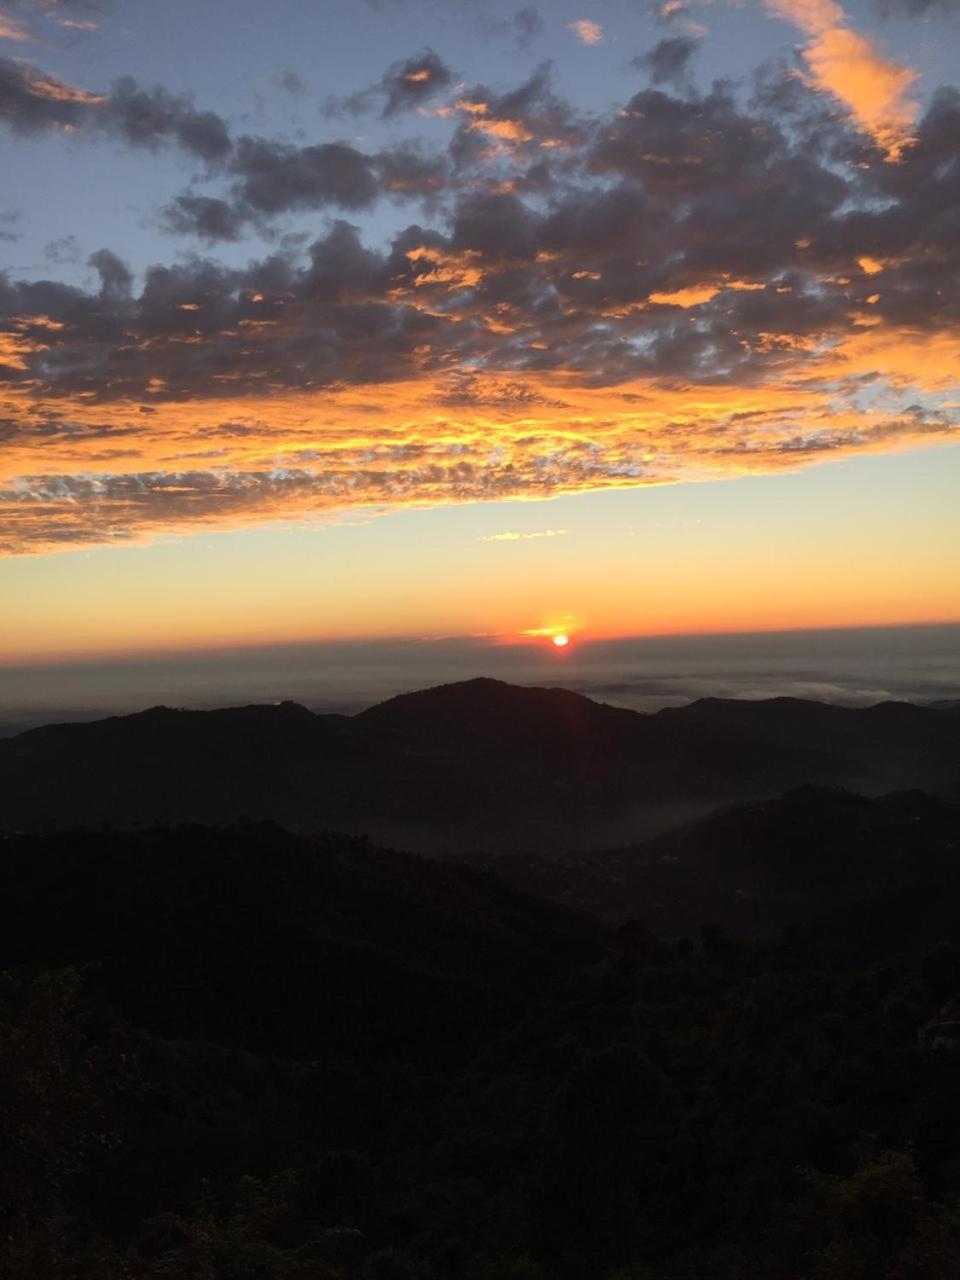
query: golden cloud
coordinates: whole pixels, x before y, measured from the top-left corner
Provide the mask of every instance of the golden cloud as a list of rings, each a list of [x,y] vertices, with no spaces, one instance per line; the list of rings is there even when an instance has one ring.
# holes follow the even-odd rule
[[[891,161],[896,161],[910,141],[919,106],[908,94],[917,78],[916,72],[885,57],[877,42],[850,29],[843,8],[832,0],[764,0],[769,12],[794,24],[810,38],[804,53],[813,86],[832,95],[843,103],[859,126],[871,136]]]
[[[82,396],[35,400],[27,390],[5,397],[0,410],[19,425],[0,468],[0,543],[6,553],[26,553],[121,539],[143,541],[173,530],[239,528],[271,521],[330,518],[347,510],[375,511],[502,498],[538,499],[575,492],[777,472],[842,456],[957,440],[959,434],[950,415],[919,413],[896,394],[953,387],[960,356],[960,336],[854,327],[840,340],[822,339],[815,350],[799,351],[785,334],[779,348],[771,334],[772,365],[767,379],[752,386],[669,384],[650,378],[598,389],[567,372],[476,375],[465,392],[460,373],[318,392],[158,402],[146,420],[134,403],[97,404]],[[861,404],[858,389],[883,369],[885,393]],[[9,354],[22,358],[22,343]]]

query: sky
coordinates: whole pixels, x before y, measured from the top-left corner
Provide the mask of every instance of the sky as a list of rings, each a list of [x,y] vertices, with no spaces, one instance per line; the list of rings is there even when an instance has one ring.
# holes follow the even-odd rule
[[[577,641],[643,635],[941,623],[960,620],[960,91],[955,87],[960,11],[956,0],[617,0],[528,4],[458,0],[232,0],[228,6],[173,0],[0,0],[0,491],[0,662],[11,665],[290,642],[405,639],[543,643],[561,631]]]

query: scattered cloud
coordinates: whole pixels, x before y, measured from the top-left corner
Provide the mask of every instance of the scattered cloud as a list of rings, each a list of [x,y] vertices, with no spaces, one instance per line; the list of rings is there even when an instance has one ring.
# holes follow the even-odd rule
[[[567,535],[568,531],[564,529],[547,529],[541,531],[527,532],[507,531],[489,535],[476,537],[475,541],[479,543],[506,542],[514,542],[553,538]]]
[[[43,33],[43,23],[80,33],[97,30],[100,25],[100,18],[105,11],[105,5],[95,0],[6,0],[0,12],[0,38],[16,42],[30,42],[38,39],[37,32]]]
[[[685,0],[664,0],[656,8],[656,19],[659,24],[669,26],[699,40],[707,34],[707,28],[702,22],[690,16],[689,7]]]
[[[293,97],[298,97],[306,92],[306,84],[300,75],[291,69],[273,74],[272,81],[278,87],[284,90]]]
[[[700,39],[689,35],[681,35],[662,39],[646,53],[639,55],[632,60],[634,66],[649,73],[651,82],[655,85],[670,83],[678,84],[682,82],[687,73],[690,60],[700,47]]]
[[[165,229],[176,234],[193,235],[208,243],[235,241],[242,236],[250,219],[246,212],[232,203],[218,198],[187,193],[177,197],[162,210],[162,224]]]
[[[143,90],[132,77],[118,79],[109,93],[100,93],[73,86],[28,64],[0,56],[0,119],[15,132],[27,133],[50,129],[92,135],[106,133],[131,146],[154,148],[167,143],[181,147],[189,155],[212,163],[223,159],[231,146],[225,122],[216,113],[197,111],[188,97],[171,95],[160,87],[150,91]]]
[[[334,117],[346,114],[357,116],[378,110],[383,117],[389,117],[421,107],[453,84],[453,74],[440,57],[432,49],[426,49],[413,57],[393,63],[384,73],[378,82],[364,90],[343,98],[331,97],[326,102],[326,114]]]
[[[393,65],[383,76],[380,87],[384,100],[382,110],[383,116],[389,116],[415,108],[450,86],[453,81],[452,73],[436,53],[428,49],[413,58]]]
[[[600,44],[604,37],[604,31],[602,25],[592,19],[582,18],[568,24],[569,28],[583,44],[593,46]]]
[[[49,263],[56,265],[72,264],[80,261],[82,254],[77,238],[72,234],[46,243],[44,250],[44,259]]]
[[[509,17],[487,22],[482,27],[483,34],[488,38],[510,38],[518,49],[527,51],[544,30],[544,22],[539,10],[533,6],[523,6]]]

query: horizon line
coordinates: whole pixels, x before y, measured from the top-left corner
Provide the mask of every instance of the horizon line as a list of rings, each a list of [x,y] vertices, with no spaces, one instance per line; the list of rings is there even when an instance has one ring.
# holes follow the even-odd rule
[[[57,668],[150,664],[191,660],[208,660],[276,651],[346,648],[370,649],[397,646],[427,649],[433,645],[469,646],[472,642],[479,648],[546,649],[538,635],[535,639],[521,632],[450,634],[436,636],[410,635],[325,637],[310,639],[280,640],[133,650],[106,650],[49,657],[0,659],[0,670],[35,670]],[[734,628],[701,631],[673,630],[612,635],[580,636],[567,654],[586,647],[593,648],[632,641],[724,639],[742,637],[823,635],[843,633],[934,630],[940,628],[960,627],[960,617],[948,619],[792,627]],[[576,628],[571,628],[570,636],[577,637]]]

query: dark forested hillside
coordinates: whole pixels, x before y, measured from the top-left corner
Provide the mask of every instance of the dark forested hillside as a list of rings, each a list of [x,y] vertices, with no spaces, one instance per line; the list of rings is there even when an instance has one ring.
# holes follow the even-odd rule
[[[833,810],[838,847],[852,839],[844,912],[833,916],[808,895],[805,927],[747,942],[709,925],[678,938],[659,938],[636,920],[610,931],[577,913],[531,899],[470,868],[435,863],[338,836],[299,837],[267,824],[10,836],[0,842],[0,1275],[8,1280],[502,1280],[947,1280],[960,1270],[960,1060],[950,1048],[950,1001],[960,993],[955,884],[932,883],[948,869],[950,810],[915,796],[868,803],[849,796],[813,797],[806,827],[796,797],[719,818],[715,864],[744,873],[767,847],[768,881],[801,882],[795,860],[809,851],[812,879],[823,871],[822,824]],[[911,889],[891,896],[889,878],[857,899],[851,878],[879,855],[889,863],[902,835],[917,824],[923,832],[909,848]],[[792,812],[800,825],[791,844],[774,838]],[[889,928],[898,905],[911,927]]]
[[[610,847],[636,840],[727,803],[769,796],[799,785],[840,785],[870,794],[914,786],[948,797],[960,798],[960,719],[942,711],[889,704],[861,711],[779,699],[763,703],[702,702],[679,711],[648,715],[599,704],[564,690],[519,688],[491,680],[474,680],[398,697],[353,717],[316,715],[293,703],[198,713],[157,708],[133,716],[37,729],[0,742],[0,825],[13,829],[46,829],[58,825],[168,821],[223,822],[240,817],[277,820],[304,830],[337,828],[429,852]]]
[[[297,837],[272,824],[245,824],[224,828],[184,827],[126,832],[82,832],[0,838],[0,956],[5,964],[95,965],[89,981],[123,1012],[163,1033],[229,1042],[254,1051],[282,1051],[308,1056],[322,1049],[433,1057],[440,1049],[457,1054],[498,1015],[596,948],[599,931],[589,918],[520,894],[480,871],[375,848],[363,840],[341,836]]]
[[[950,900],[960,887],[960,806],[913,790],[870,799],[844,790],[806,787],[776,797],[724,809],[633,846],[610,851],[568,852],[477,859],[527,891],[586,908],[614,923],[636,918],[661,935],[676,936],[710,921],[739,934],[770,933],[789,925],[804,925],[848,905],[942,885]]]

